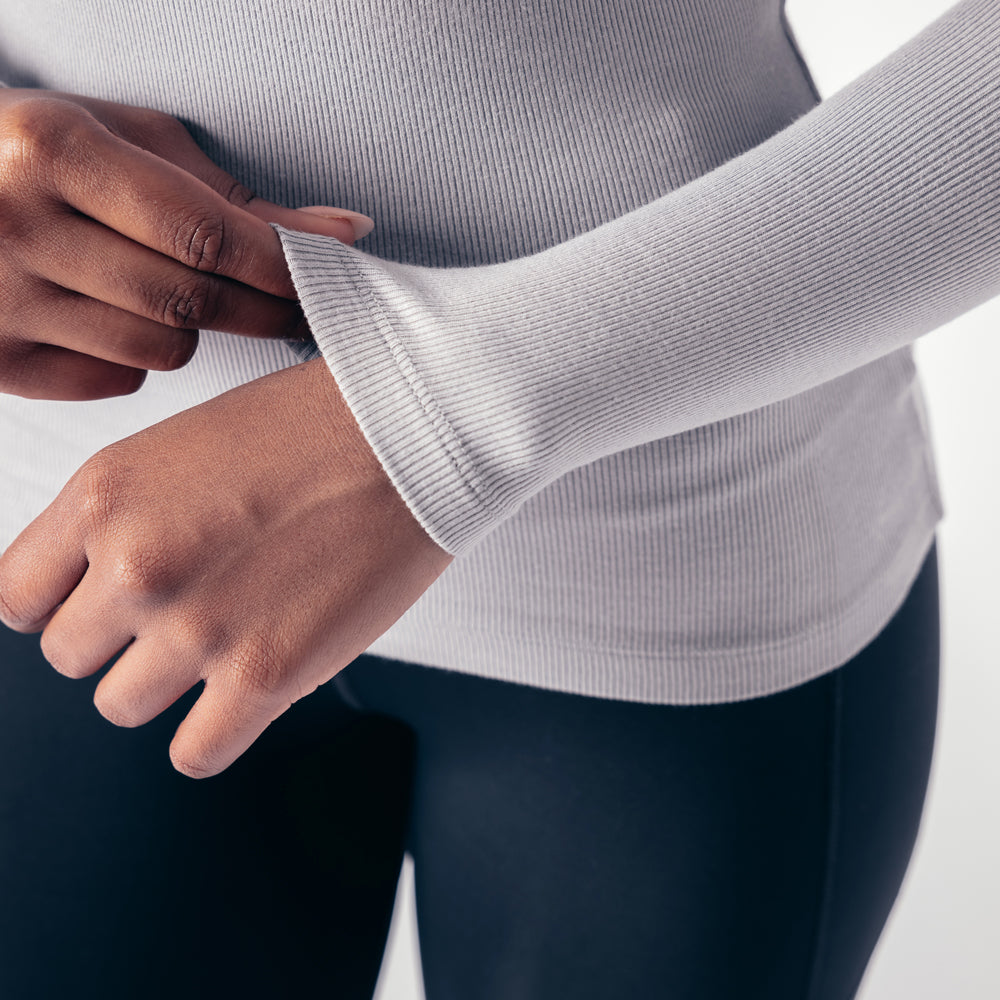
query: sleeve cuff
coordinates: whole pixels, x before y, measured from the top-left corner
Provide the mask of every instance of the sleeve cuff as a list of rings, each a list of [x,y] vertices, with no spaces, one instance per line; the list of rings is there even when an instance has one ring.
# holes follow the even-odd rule
[[[398,299],[402,291],[380,262],[330,237],[290,230],[272,223],[280,237],[296,290],[318,347],[362,431],[398,491],[426,532],[451,555],[462,555],[517,506],[500,502],[478,477],[461,440],[423,382],[379,299],[380,289]]]

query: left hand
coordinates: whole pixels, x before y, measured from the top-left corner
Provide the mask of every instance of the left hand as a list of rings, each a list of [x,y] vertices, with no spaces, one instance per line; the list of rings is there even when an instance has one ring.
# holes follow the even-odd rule
[[[99,683],[94,700],[100,713],[116,725],[137,726],[151,720],[201,679],[205,688],[177,731],[169,751],[175,768],[194,778],[221,773],[254,742],[270,722],[349,663],[394,623],[450,563],[452,557],[429,538],[395,490],[354,420],[324,362],[319,359],[250,382],[105,448],[82,466],[50,506],[22,532],[0,559],[0,619],[21,632],[42,630],[42,650],[58,672],[76,678],[92,675],[124,646],[129,646]]]

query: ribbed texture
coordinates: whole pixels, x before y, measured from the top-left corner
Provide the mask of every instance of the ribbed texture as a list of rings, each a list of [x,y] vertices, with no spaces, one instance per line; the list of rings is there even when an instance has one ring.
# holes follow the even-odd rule
[[[759,147],[649,205],[539,254],[491,266],[444,271],[383,262],[327,238],[283,231],[282,238],[314,335],[366,433],[406,499],[435,538],[454,554],[464,552],[533,494],[571,469],[613,453],[784,400],[888,354],[1000,291],[1000,6],[982,1],[962,4],[890,60]]]
[[[183,118],[208,154],[264,196],[289,204],[325,203],[368,211],[379,223],[362,250],[278,229],[318,345],[380,459],[422,524],[459,559],[372,649],[384,655],[569,691],[644,701],[695,703],[750,697],[794,685],[847,661],[891,618],[916,574],[942,511],[910,342],[1000,290],[999,8],[983,1],[961,3],[905,48],[821,105],[786,29],[780,0],[586,0],[571,4],[391,0],[151,5],[13,0],[0,13],[0,74],[18,85],[45,86],[158,107]],[[85,409],[2,400],[9,536],[61,486],[60,472],[107,432],[110,411],[124,431],[294,359],[290,348],[217,336],[185,372],[154,378],[139,396]],[[59,431],[69,413],[81,427],[69,444]]]

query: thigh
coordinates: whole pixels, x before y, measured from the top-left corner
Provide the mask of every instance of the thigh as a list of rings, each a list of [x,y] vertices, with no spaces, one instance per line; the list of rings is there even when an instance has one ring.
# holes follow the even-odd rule
[[[459,1000],[669,996],[673,999],[849,1000],[857,985],[899,888],[919,822],[934,735],[937,681],[937,594],[933,555],[906,603],[880,637],[846,666],[787,692],[739,703],[691,707],[646,705],[582,697],[371,658],[356,661],[345,678],[361,703],[406,720],[418,736],[409,848],[414,856],[420,945],[428,1000]]]
[[[816,955],[810,982],[809,1000],[838,1000],[854,996],[897,895],[911,857],[922,814],[932,760],[937,715],[940,648],[939,581],[936,545],[930,552],[906,601],[883,632],[844,668],[834,673],[834,733],[831,745],[829,840]]]
[[[97,679],[72,682],[54,673],[39,655],[37,639],[3,630],[0,634],[0,981],[0,996],[18,1000],[147,998],[302,997],[333,991],[346,998],[369,998],[377,976],[402,853],[412,756],[412,735],[397,722],[350,711],[329,685],[286,712],[240,760],[218,777],[196,782],[173,772],[166,754],[170,738],[197,692],[192,692],[155,721],[136,730],[116,729],[100,717],[90,702]]]

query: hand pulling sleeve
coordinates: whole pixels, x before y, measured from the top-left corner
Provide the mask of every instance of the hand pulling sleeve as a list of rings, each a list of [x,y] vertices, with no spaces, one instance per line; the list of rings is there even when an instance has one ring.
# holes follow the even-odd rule
[[[1000,2],[964,0],[885,60],[764,143],[648,205],[545,251],[501,264],[470,268],[426,268],[383,261],[324,237],[278,229],[302,304],[321,351],[357,420],[397,488],[433,539],[459,555],[544,486],[572,468],[624,449],[776,402],[835,378],[903,346],[1000,292]]]

